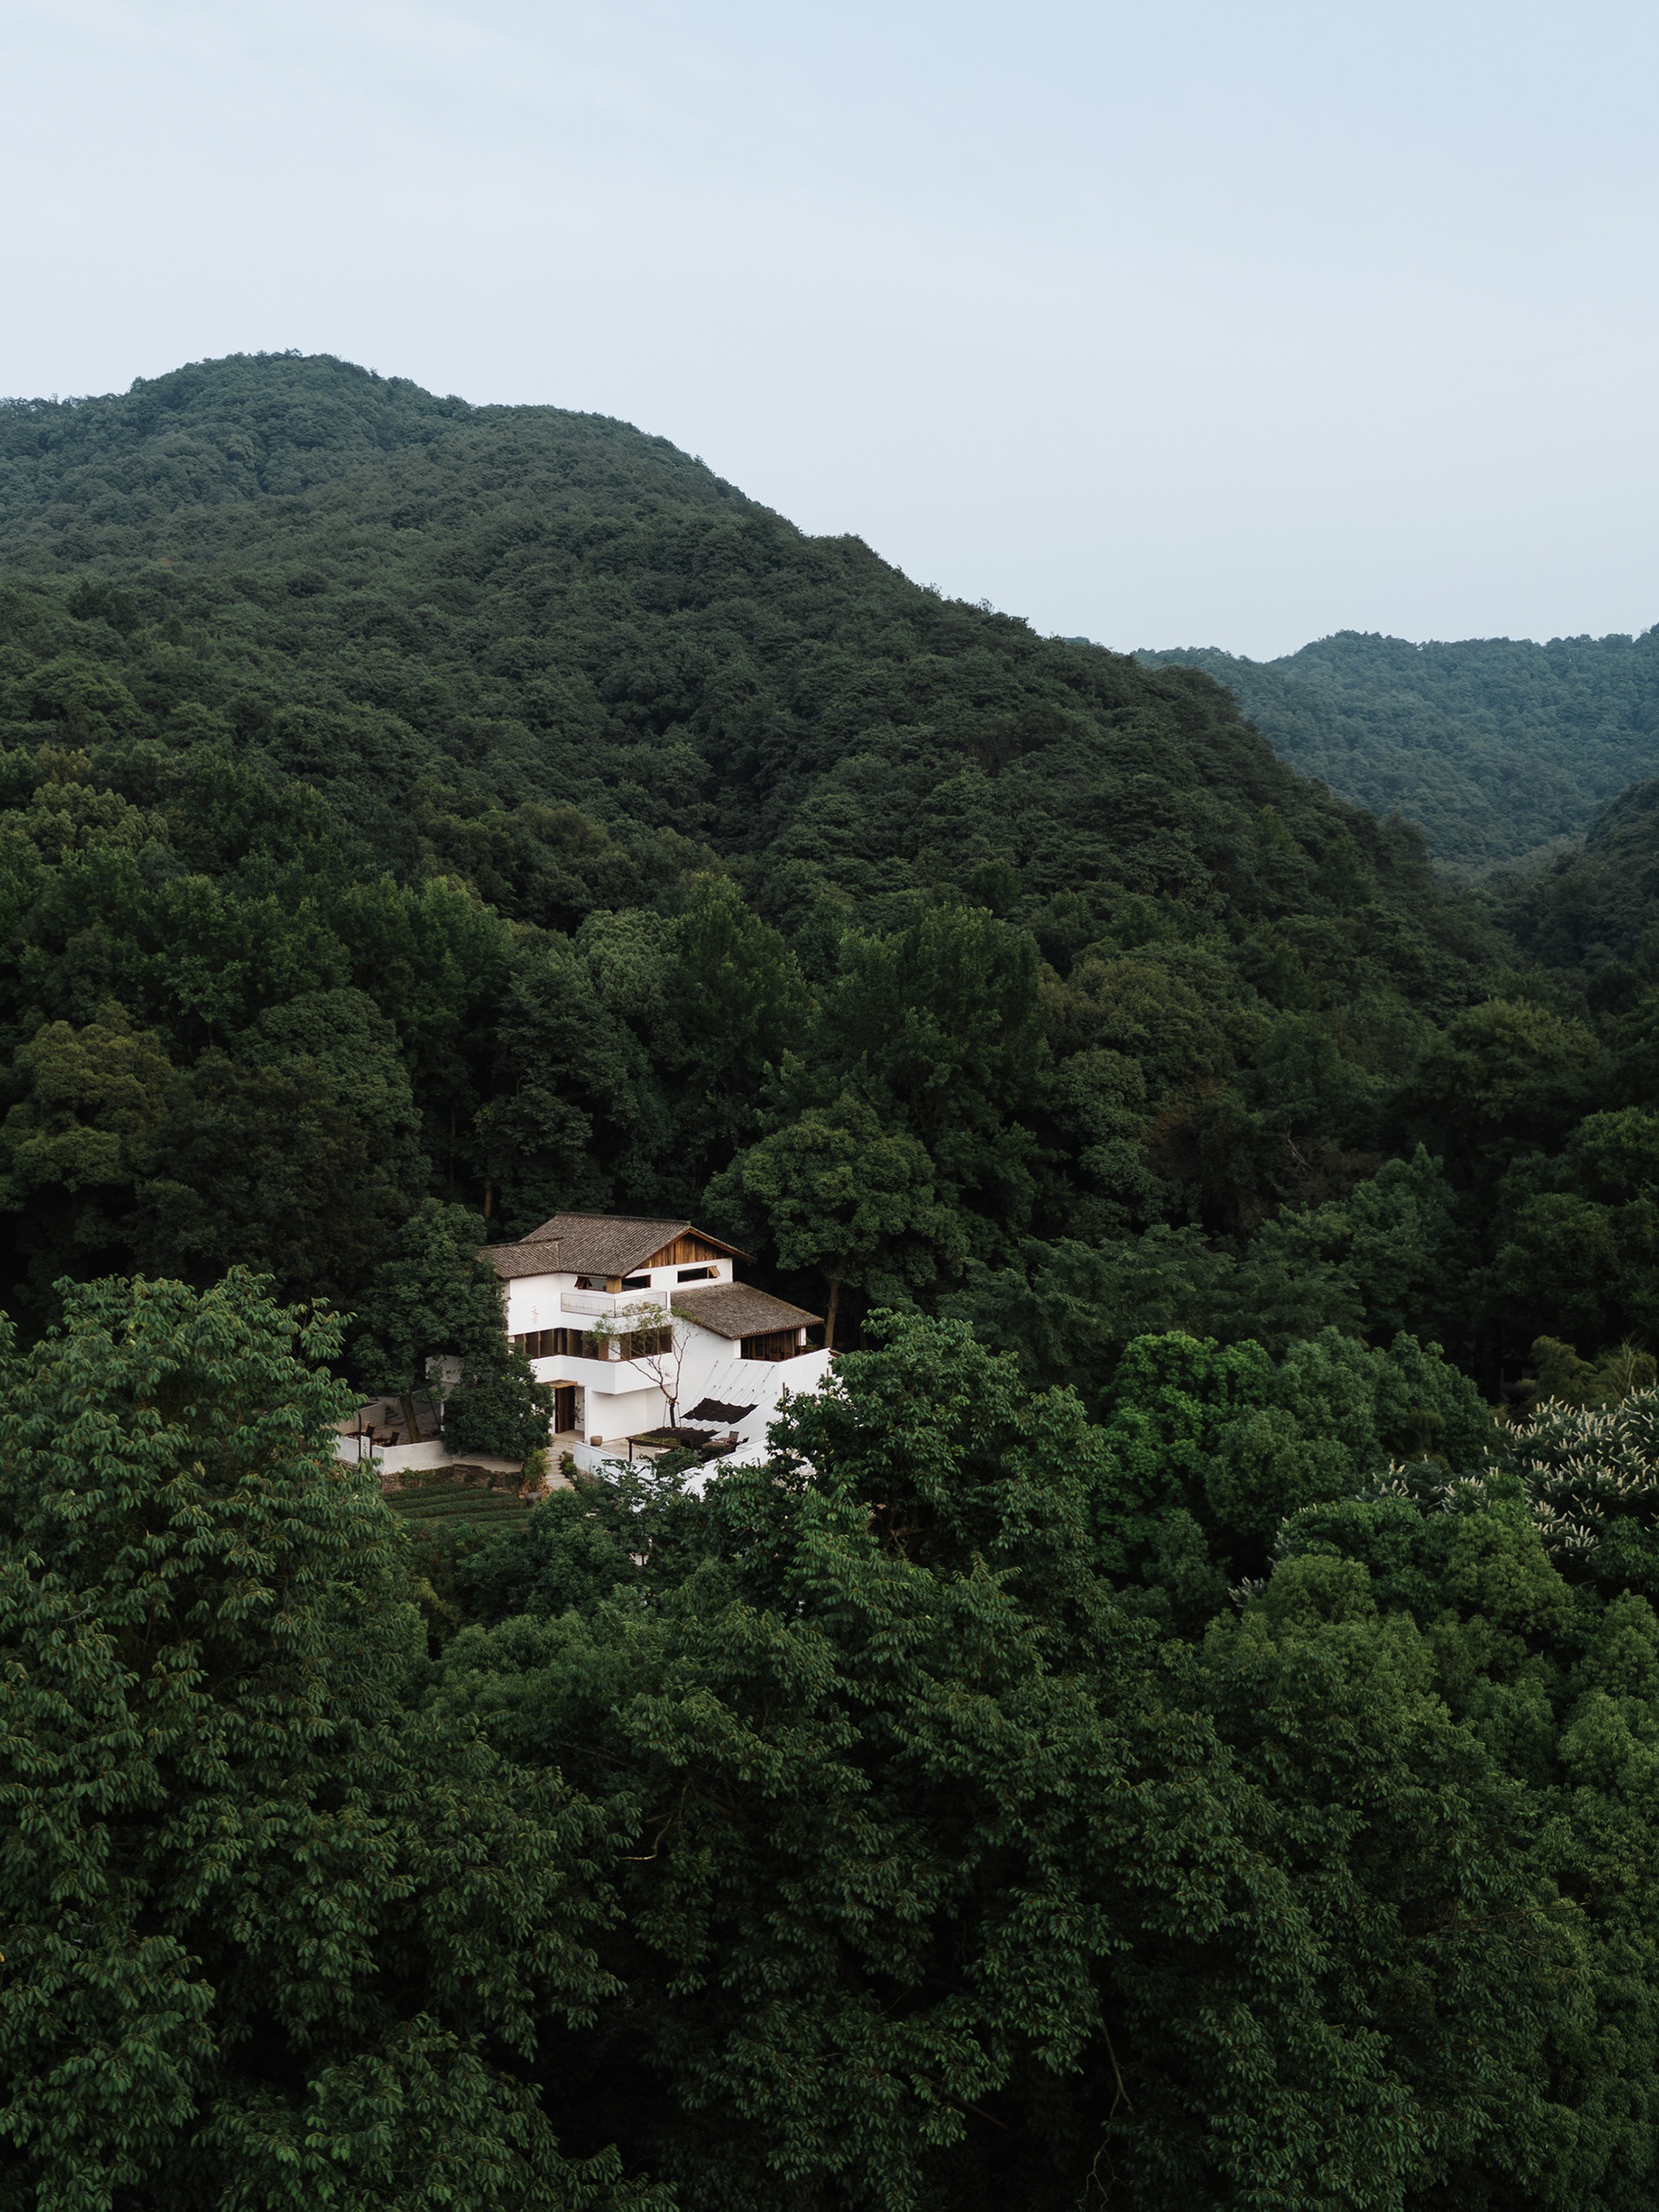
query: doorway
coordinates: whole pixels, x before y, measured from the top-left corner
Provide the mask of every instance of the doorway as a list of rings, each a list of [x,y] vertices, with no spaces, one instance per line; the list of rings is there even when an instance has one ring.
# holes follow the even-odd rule
[[[554,1389],[554,1425],[556,1432],[563,1433],[575,1432],[577,1427],[577,1387],[574,1384],[556,1384]]]

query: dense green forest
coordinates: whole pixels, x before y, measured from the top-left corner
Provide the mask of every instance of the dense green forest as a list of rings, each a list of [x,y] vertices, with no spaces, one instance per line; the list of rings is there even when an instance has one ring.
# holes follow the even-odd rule
[[[1149,665],[1200,667],[1227,685],[1285,760],[1382,817],[1397,811],[1423,828],[1435,860],[1466,872],[1581,836],[1603,806],[1632,782],[1659,772],[1659,630],[1637,635],[1556,639],[1545,645],[1502,639],[1424,644],[1344,631],[1265,664],[1205,648],[1141,655]]]
[[[442,400],[325,357],[205,363],[108,398],[0,410],[0,895],[4,898],[0,1646],[5,1674],[0,2212],[545,2207],[635,2212],[1056,2212],[1114,2202],[1140,2212],[1646,2212],[1659,2185],[1659,786],[1617,798],[1578,852],[1474,896],[1437,886],[1422,834],[1299,774],[1202,668],[1145,665],[914,586],[855,539],[811,539],[664,442],[607,418]],[[397,1516],[331,1444],[354,1389],[406,1387],[457,1352],[469,1449],[528,1446],[538,1414],[474,1249],[570,1205],[691,1216],[755,1254],[754,1274],[839,1320],[835,1382],[791,1406],[766,1467],[586,1479],[499,1528]]]

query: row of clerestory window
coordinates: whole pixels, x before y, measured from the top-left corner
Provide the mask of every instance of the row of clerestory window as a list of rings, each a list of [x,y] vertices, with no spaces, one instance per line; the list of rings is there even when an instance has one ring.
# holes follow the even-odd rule
[[[512,1338],[512,1348],[531,1361],[556,1357],[574,1357],[603,1361],[612,1359],[631,1360],[665,1354],[672,1350],[673,1333],[671,1326],[663,1326],[613,1335],[562,1327],[517,1334]]]

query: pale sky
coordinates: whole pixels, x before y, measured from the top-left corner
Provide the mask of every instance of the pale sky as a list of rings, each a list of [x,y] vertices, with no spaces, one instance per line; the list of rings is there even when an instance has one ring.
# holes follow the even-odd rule
[[[918,581],[1119,646],[1206,645],[1268,656],[1342,626],[1441,638],[1639,630],[1659,620],[1658,11],[1630,4],[1154,0],[975,4],[975,0],[0,0],[0,181],[10,213],[0,272],[0,391],[104,392],[203,356],[264,347],[327,351],[475,401],[544,402],[616,415],[667,435],[811,531],[855,531]]]

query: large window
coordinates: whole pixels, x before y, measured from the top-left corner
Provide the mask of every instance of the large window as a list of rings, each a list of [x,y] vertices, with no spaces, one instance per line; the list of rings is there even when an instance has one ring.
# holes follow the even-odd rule
[[[655,1329],[627,1332],[610,1338],[596,1332],[557,1327],[512,1337],[512,1348],[531,1361],[557,1357],[571,1357],[603,1361],[612,1358],[612,1344],[619,1348],[614,1357],[625,1361],[664,1354],[672,1350],[673,1334],[671,1325]]]
[[[553,1328],[512,1337],[512,1347],[532,1361],[554,1357],[582,1357],[603,1358],[607,1356],[601,1340],[588,1332],[566,1328]]]
[[[672,1351],[673,1332],[671,1325],[655,1329],[630,1332],[620,1338],[623,1359],[635,1359],[664,1354]]]

